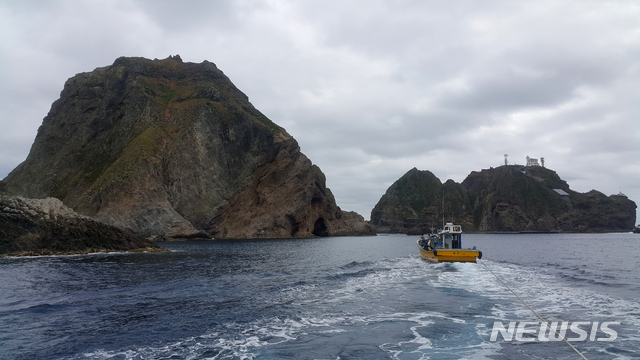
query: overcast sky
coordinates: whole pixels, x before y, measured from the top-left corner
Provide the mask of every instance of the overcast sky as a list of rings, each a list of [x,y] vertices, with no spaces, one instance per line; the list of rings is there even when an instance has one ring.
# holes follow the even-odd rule
[[[0,179],[26,158],[39,126],[70,76],[112,64],[119,56],[140,56],[153,59],[179,54],[185,62],[213,61],[249,98],[253,105],[296,138],[303,152],[322,169],[339,206],[369,218],[371,210],[392,183],[413,167],[431,171],[443,181],[449,178],[461,183],[471,171],[502,165],[506,153],[510,163],[525,164],[525,157],[544,158],[546,167],[556,171],[575,191],[586,192],[594,188],[608,195],[622,191],[640,205],[640,1],[485,0],[481,1],[160,1],[156,0],[60,1],[1,0],[0,11]]]

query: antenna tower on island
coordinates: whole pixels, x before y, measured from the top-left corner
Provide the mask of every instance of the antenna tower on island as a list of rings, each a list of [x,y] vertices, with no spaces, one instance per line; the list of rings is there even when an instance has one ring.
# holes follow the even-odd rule
[[[540,158],[541,165],[544,169],[545,164],[544,166],[545,162],[545,158],[543,157]]]
[[[504,154],[504,165],[507,166],[508,164],[508,159],[507,161],[508,154]]]

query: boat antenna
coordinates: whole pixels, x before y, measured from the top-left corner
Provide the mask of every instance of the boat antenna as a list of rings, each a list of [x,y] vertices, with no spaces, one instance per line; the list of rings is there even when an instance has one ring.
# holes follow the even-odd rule
[[[444,202],[444,188],[443,186],[442,205],[442,228],[444,231],[445,219]]]

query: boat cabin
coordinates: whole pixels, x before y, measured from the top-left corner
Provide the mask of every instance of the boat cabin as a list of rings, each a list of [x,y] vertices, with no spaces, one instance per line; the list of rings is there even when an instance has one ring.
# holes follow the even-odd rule
[[[446,223],[443,230],[439,232],[440,238],[442,243],[441,247],[447,249],[462,249],[461,240],[462,231],[460,225],[455,225],[451,223]]]

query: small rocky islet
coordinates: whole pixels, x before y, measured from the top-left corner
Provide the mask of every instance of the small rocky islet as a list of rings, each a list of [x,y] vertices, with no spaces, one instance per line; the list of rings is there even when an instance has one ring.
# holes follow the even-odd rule
[[[17,256],[52,255],[61,255],[106,252],[160,252],[167,251],[149,240],[126,232],[116,227],[108,225],[78,214],[64,205],[60,200],[54,198],[34,199],[0,195],[0,256],[12,255]]]
[[[295,139],[254,107],[246,96],[212,62],[184,63],[178,55],[162,59],[120,57],[111,65],[69,78],[40,127],[27,159],[0,182],[0,255],[83,253],[101,251],[162,251],[153,241],[208,239],[295,238],[374,235],[378,232],[420,233],[439,223],[442,193],[446,204],[445,213],[451,215],[469,231],[535,230],[540,231],[618,231],[635,221],[635,203],[627,199],[608,197],[596,192],[581,194],[574,192],[558,177],[532,170],[529,177],[511,169],[494,169],[471,174],[461,185],[449,180],[443,184],[430,173],[413,169],[391,186],[372,211],[370,223],[357,213],[341,210],[326,183],[324,173],[301,152]],[[550,191],[555,187],[566,190],[572,196],[569,201]],[[525,194],[516,189],[521,185],[528,189]]]

